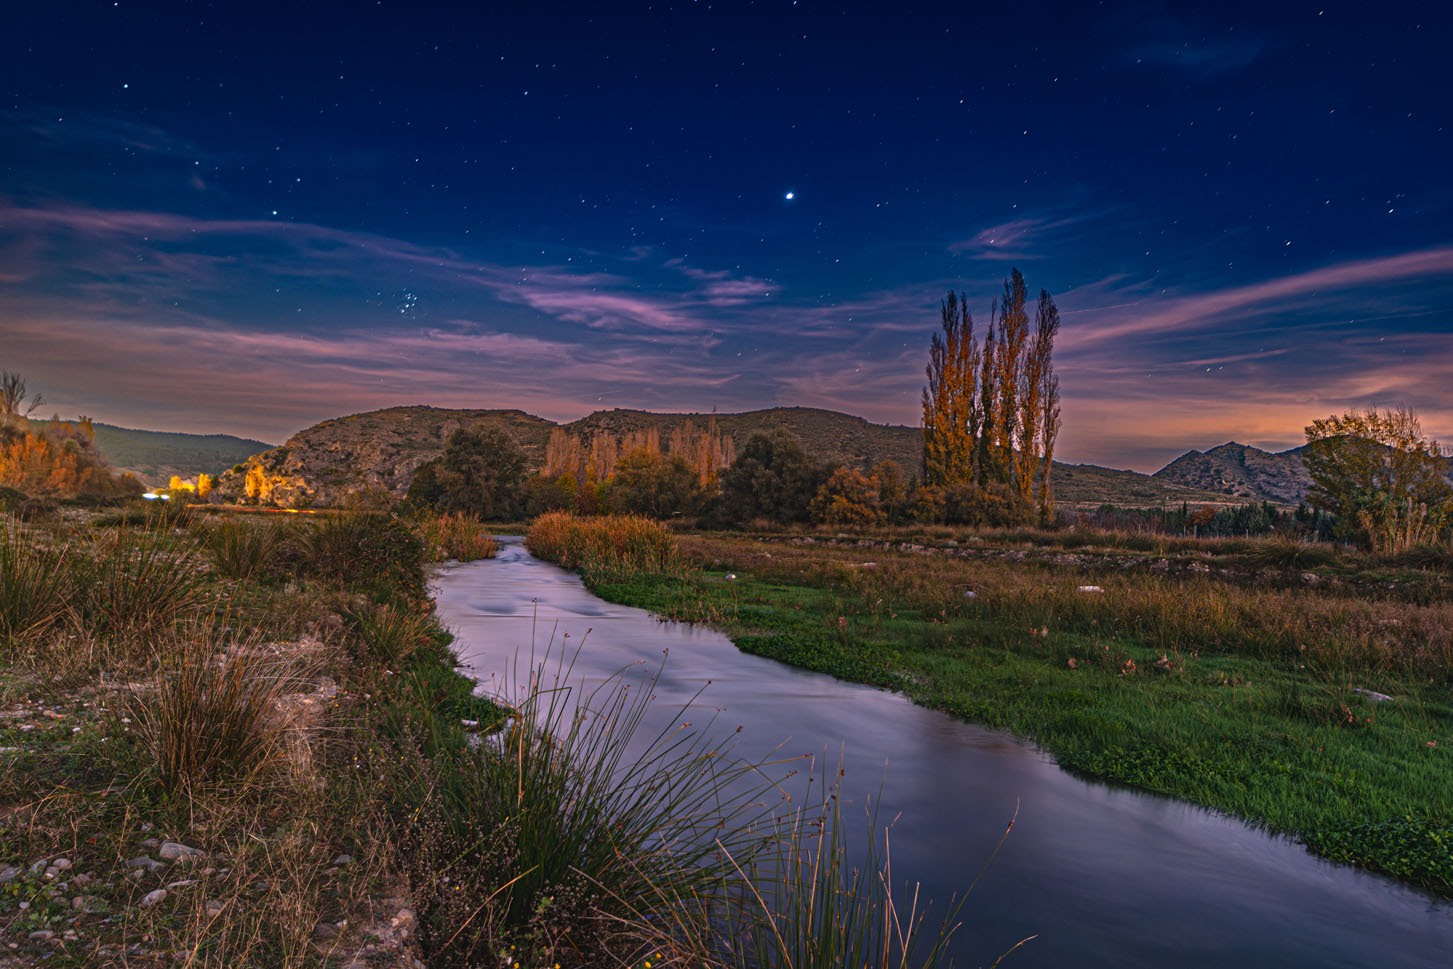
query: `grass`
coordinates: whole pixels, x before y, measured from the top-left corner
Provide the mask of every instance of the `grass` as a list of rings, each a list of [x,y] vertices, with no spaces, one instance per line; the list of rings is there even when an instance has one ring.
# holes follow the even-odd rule
[[[681,538],[682,567],[667,575],[642,574],[598,585],[599,594],[677,619],[717,623],[745,650],[844,678],[903,691],[920,703],[1036,740],[1072,770],[1189,800],[1295,836],[1325,856],[1376,869],[1438,893],[1453,894],[1453,808],[1445,791],[1453,733],[1453,604],[1429,592],[1443,580],[1423,573],[1388,572],[1382,562],[1339,559],[1339,581],[1309,585],[1302,580],[1303,562],[1270,552],[1286,571],[1244,564],[1255,550],[1223,543],[1160,559],[1109,548],[1097,554],[1029,544],[1028,537],[962,533],[928,543],[790,536],[772,542],[750,537],[696,536]],[[1393,701],[1374,702],[1361,690],[1391,695]]]
[[[673,574],[680,568],[675,538],[669,530],[653,519],[636,515],[611,515],[595,517],[578,517],[566,512],[550,512],[535,519],[525,537],[526,546],[537,556],[580,571],[591,585],[642,573]]]
[[[730,735],[720,736],[710,723],[690,723],[687,705],[670,717],[648,716],[656,674],[630,669],[590,689],[571,684],[569,663],[548,659],[529,671],[518,696],[503,701],[512,714],[505,728],[430,781],[419,824],[411,826],[409,855],[418,867],[421,910],[437,965],[476,965],[514,953],[513,960],[527,966],[628,964],[664,952],[710,958],[699,946],[705,932],[683,930],[682,912],[700,912],[699,901],[716,893],[727,873],[725,847],[747,856],[770,783],[756,766],[731,756]]]
[[[133,687],[125,707],[151,763],[155,778],[169,794],[193,794],[224,782],[246,786],[258,783],[285,759],[287,737],[293,726],[282,712],[283,699],[298,692],[307,672],[295,668],[296,663],[272,653],[256,638],[233,639],[222,617],[210,617],[174,632],[175,639],[162,645],[155,674],[145,686]]]
[[[808,779],[808,795],[798,807],[775,819],[767,847],[748,861],[749,870],[736,867],[749,891],[751,928],[744,934],[745,952],[738,955],[739,964],[786,969],[834,969],[845,966],[879,969],[931,968],[949,964],[946,945],[960,925],[959,916],[968,894],[950,901],[941,915],[932,920],[916,884],[899,886],[893,877],[889,826],[880,823],[874,804],[865,805],[862,832],[843,814],[840,767],[833,781],[820,774]],[[850,854],[849,840],[865,842],[868,848],[860,855]]]
[[[423,511],[415,518],[414,527],[424,544],[430,561],[439,562],[454,560],[462,562],[492,558],[498,553],[498,545],[483,522],[477,518],[458,512],[441,514]]]

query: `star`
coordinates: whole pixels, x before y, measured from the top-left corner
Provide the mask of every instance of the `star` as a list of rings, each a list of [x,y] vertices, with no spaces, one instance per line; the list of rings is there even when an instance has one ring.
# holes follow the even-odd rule
[[[787,191],[784,197],[786,201],[792,201],[795,199],[796,195],[795,191]]]

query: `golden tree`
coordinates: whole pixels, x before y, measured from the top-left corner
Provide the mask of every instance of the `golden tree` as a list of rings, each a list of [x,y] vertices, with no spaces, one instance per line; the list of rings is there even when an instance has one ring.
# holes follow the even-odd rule
[[[1302,459],[1314,483],[1307,499],[1314,506],[1335,516],[1339,535],[1383,553],[1395,553],[1422,544],[1432,544],[1453,522],[1453,487],[1449,480],[1449,462],[1440,445],[1423,434],[1417,414],[1406,407],[1388,410],[1369,408],[1315,421],[1305,429],[1308,443]]]
[[[964,298],[950,293],[941,305],[942,333],[933,334],[927,371],[928,384],[923,391],[923,483],[951,521],[1047,521],[1053,518],[1052,456],[1060,425],[1058,380],[1053,371],[1052,354],[1059,323],[1058,309],[1047,292],[1041,291],[1032,331],[1027,306],[1027,288],[1018,269],[1013,270],[993,308],[982,346],[977,343]]]

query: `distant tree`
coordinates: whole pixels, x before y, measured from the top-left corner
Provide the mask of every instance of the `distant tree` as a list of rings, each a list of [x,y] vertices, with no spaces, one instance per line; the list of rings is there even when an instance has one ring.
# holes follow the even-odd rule
[[[20,373],[8,371],[0,371],[0,431],[22,431],[27,428],[30,415],[44,402],[40,394],[30,394],[26,379]]]
[[[487,520],[500,520],[518,517],[523,510],[523,489],[526,459],[518,444],[509,433],[499,427],[486,426],[476,429],[461,428],[451,435],[442,454],[418,469],[407,493],[408,502],[447,512],[462,512]]]
[[[676,455],[666,456],[646,448],[635,448],[624,454],[618,461],[609,489],[609,504],[613,510],[644,515],[660,519],[688,513],[696,506],[698,495],[697,476],[685,458]]]
[[[1314,422],[1305,429],[1308,443],[1302,459],[1313,481],[1308,500],[1314,507],[1334,515],[1337,535],[1384,553],[1401,551],[1417,545],[1432,543],[1453,524],[1453,487],[1448,480],[1448,463],[1440,445],[1423,434],[1417,415],[1408,408],[1387,410],[1373,409],[1351,411]]]
[[[812,503],[813,519],[826,524],[852,526],[882,524],[887,518],[881,498],[879,481],[853,468],[841,466],[834,470],[818,491]]]
[[[878,463],[871,470],[870,477],[876,481],[878,492],[879,502],[889,523],[899,524],[907,520],[910,504],[911,484],[899,462],[889,459]]]
[[[1059,388],[1052,364],[1053,345],[1060,324],[1057,308],[1047,292],[1041,291],[1031,332],[1025,282],[1016,268],[1004,284],[1002,298],[995,301],[982,345],[977,344],[964,296],[950,293],[941,305],[941,333],[933,334],[922,399],[924,458],[920,510],[932,510],[952,521],[1047,521],[1053,518],[1052,457],[1060,426]]]
[[[783,522],[807,521],[811,515],[810,505],[826,475],[823,469],[809,458],[796,436],[781,427],[768,432],[756,432],[749,439],[732,464],[721,476],[721,510],[728,520],[744,522],[759,518]]]

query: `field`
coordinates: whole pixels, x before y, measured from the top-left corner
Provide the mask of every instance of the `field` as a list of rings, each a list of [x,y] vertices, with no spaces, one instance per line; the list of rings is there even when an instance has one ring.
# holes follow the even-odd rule
[[[669,574],[604,570],[593,580],[599,594],[680,620],[708,622],[727,631],[742,649],[844,678],[902,691],[917,702],[1035,740],[1072,771],[1186,799],[1296,837],[1316,853],[1390,874],[1438,894],[1453,895],[1453,800],[1448,795],[1453,724],[1453,585],[1446,556],[1428,552],[1394,561],[1287,540],[1211,541],[1076,531],[1050,533],[937,530],[847,536],[823,532],[683,535],[679,543],[680,565]]]

